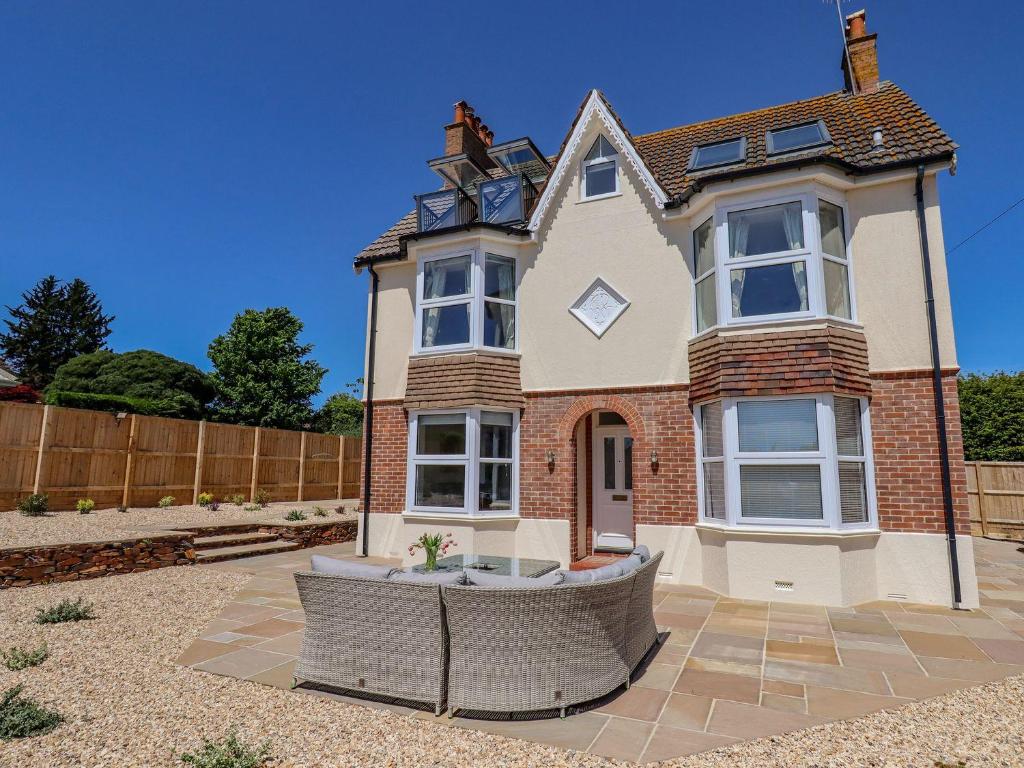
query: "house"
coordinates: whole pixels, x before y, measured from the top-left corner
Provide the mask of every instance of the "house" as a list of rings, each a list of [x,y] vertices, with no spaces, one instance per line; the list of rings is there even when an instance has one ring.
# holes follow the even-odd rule
[[[365,553],[409,559],[407,546],[423,532],[452,532],[464,552],[556,559],[566,566],[603,551],[620,552],[640,543],[665,552],[659,576],[665,582],[701,585],[738,598],[849,605],[883,598],[974,607],[978,605],[956,392],[956,360],[938,196],[939,173],[956,171],[956,144],[898,85],[879,79],[875,38],[862,11],[847,18],[843,90],[801,101],[634,136],[600,91],[588,93],[553,159],[526,138],[500,143],[467,103],[459,102],[445,133],[444,155],[428,162],[444,186],[416,197],[416,208],[356,256],[355,267],[371,271],[367,349],[367,477],[360,534]]]
[[[0,366],[0,387],[13,387],[18,385],[19,381],[14,374],[2,366]]]

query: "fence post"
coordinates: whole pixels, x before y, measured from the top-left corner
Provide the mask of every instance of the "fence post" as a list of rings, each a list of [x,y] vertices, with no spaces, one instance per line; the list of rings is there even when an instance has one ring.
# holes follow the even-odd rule
[[[135,414],[131,414],[128,448],[126,457],[125,476],[122,498],[122,506],[128,508],[131,496],[130,491],[132,483],[134,470],[134,458],[137,436],[137,418]]]
[[[198,433],[196,453],[196,461],[192,505],[198,504],[202,477],[203,461],[205,449],[205,434],[206,420],[200,420]]]
[[[304,484],[305,468],[307,437],[307,433],[302,430],[300,440],[299,476],[298,479],[298,501],[304,501]]]
[[[33,494],[39,494],[41,489],[41,481],[44,462],[44,456],[46,451],[52,419],[52,407],[47,404],[44,408],[43,418],[41,423],[37,457],[33,485]]]
[[[978,504],[982,537],[986,537],[988,533],[986,510],[986,495],[982,480],[983,475],[981,462],[975,462],[974,466],[976,486],[978,491]]]
[[[344,465],[345,443],[345,436],[339,436],[338,463],[337,497],[340,501],[343,497]]]
[[[250,489],[250,501],[254,503],[257,486],[261,431],[259,426],[255,428]]]

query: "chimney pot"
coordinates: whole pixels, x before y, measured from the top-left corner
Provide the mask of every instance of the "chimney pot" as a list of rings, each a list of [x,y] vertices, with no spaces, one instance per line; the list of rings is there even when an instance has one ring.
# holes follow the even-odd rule
[[[848,40],[863,37],[866,33],[866,10],[861,10],[847,16],[847,33],[846,35]]]
[[[480,117],[474,114],[469,116],[467,121],[469,125],[473,132],[479,134],[479,128],[482,121]]]
[[[876,43],[877,35],[868,33],[866,27],[866,12],[862,10],[846,17],[846,29],[845,48],[841,62],[846,88],[855,94],[875,92],[878,88],[879,74]]]
[[[485,142],[488,147],[493,146],[494,132],[490,130],[486,131],[486,137]]]
[[[468,106],[467,102],[463,101],[456,102],[454,106],[454,116],[453,123],[460,123],[465,121],[466,113]]]
[[[479,127],[477,132],[479,137],[486,143],[486,135],[489,129],[486,125],[481,123]]]

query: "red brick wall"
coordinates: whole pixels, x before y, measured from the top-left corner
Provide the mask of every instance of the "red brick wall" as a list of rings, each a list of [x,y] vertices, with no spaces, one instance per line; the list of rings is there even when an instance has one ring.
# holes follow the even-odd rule
[[[873,373],[870,411],[879,523],[882,530],[921,532],[941,532],[945,530],[939,447],[931,373],[923,371],[901,373]],[[943,379],[954,504],[958,533],[968,534],[970,530],[958,397],[955,372],[947,372]]]
[[[406,470],[408,427],[406,414],[401,401],[379,401],[374,404],[374,433],[372,450],[371,495],[370,510],[375,513],[401,513],[406,507]],[[360,511],[364,495],[365,456],[364,450],[360,471]]]

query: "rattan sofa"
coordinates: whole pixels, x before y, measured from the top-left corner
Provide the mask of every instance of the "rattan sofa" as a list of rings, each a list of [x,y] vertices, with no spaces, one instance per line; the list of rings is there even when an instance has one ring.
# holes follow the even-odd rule
[[[653,614],[653,586],[662,554],[658,553],[631,573],[605,581],[537,588],[446,587],[444,599],[450,643],[448,678],[448,710],[514,712],[558,709],[564,717],[566,707],[595,699],[629,683],[631,673],[659,638]]]
[[[631,673],[658,639],[653,613],[653,589],[661,552],[628,574],[602,581],[541,587],[444,586],[308,572],[294,574],[307,620],[295,679],[361,693],[432,704],[437,715],[445,708],[497,712],[558,710],[600,697],[629,682]]]

